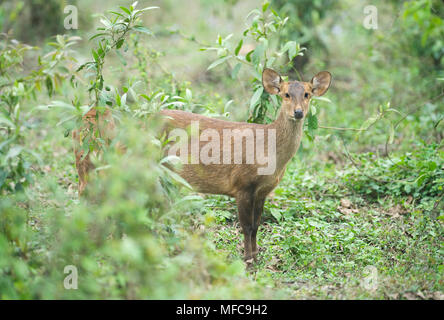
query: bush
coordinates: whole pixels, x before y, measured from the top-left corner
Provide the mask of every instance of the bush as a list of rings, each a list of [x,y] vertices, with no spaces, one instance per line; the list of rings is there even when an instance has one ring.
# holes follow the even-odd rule
[[[24,209],[19,209],[27,202],[22,199],[1,200],[0,231],[0,290],[2,299],[70,299],[74,298],[89,299],[153,299],[222,298],[228,296],[235,298],[253,298],[262,297],[267,293],[245,277],[243,261],[237,260],[227,264],[225,255],[217,252],[204,236],[187,230],[192,229],[188,213],[194,207],[184,194],[170,197],[164,192],[159,179],[162,174],[165,180],[164,168],[158,163],[159,149],[151,140],[153,131],[143,131],[134,120],[123,120],[121,140],[127,144],[127,152],[123,155],[107,151],[104,156],[108,165],[99,169],[100,179],[93,179],[88,198],[71,207],[68,213],[64,212],[62,204],[69,200],[61,193],[55,192],[54,205],[41,212],[28,215]],[[77,268],[79,277],[77,290],[64,289],[65,267],[71,265]]]
[[[383,197],[387,195],[398,196],[410,196],[420,201],[431,198],[440,196],[443,192],[444,178],[444,152],[441,145],[435,143],[429,144],[423,142],[410,152],[400,155],[387,158],[376,158],[373,153],[360,154],[358,158],[362,167],[353,167],[345,174],[344,178],[347,184],[350,189],[359,193],[373,197]]]

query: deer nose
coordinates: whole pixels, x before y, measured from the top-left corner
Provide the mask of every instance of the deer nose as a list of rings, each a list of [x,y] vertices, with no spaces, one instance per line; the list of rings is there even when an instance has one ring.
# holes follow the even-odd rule
[[[295,119],[302,119],[303,117],[303,111],[300,109],[294,111],[294,115]]]

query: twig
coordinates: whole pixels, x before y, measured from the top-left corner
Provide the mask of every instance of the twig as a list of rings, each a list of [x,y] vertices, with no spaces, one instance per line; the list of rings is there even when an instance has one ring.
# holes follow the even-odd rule
[[[394,127],[396,128],[402,121],[410,115],[415,113],[420,109],[422,108],[425,103],[431,103],[436,101],[440,98],[444,96],[444,88],[443,90],[440,94],[433,98],[426,101],[424,101],[421,103],[415,108],[407,113],[396,123]]]
[[[344,141],[342,137],[340,137],[345,150],[344,154],[351,162],[356,169],[362,174],[368,178],[369,178],[380,183],[388,183],[388,181],[375,178],[369,175],[362,171],[360,167],[358,165],[354,160],[350,154]]]
[[[348,128],[335,127],[323,126],[318,126],[318,128],[327,129],[335,130],[348,131],[366,131],[367,129]]]
[[[396,130],[396,129],[402,121],[403,121],[410,115],[415,113],[426,103],[431,103],[436,101],[443,96],[444,96],[444,88],[443,90],[440,94],[433,98],[427,101],[424,101],[421,103],[415,108],[407,113],[394,125],[394,129]],[[396,163],[391,159],[389,149],[388,151],[388,146],[389,138],[387,138],[385,145],[385,153],[388,159],[394,164]],[[405,169],[409,169],[404,166],[401,166]]]
[[[438,206],[438,205],[443,198],[444,196],[444,191],[439,198],[437,200],[434,205],[433,210],[435,210]]]

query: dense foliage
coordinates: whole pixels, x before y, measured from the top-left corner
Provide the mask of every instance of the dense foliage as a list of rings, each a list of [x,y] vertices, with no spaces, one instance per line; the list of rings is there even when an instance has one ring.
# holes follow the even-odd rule
[[[94,6],[83,0],[73,2],[79,9],[79,30],[64,30],[61,1],[7,0],[0,5],[0,171],[0,299],[82,299],[117,298],[134,299],[335,298],[443,299],[444,133],[444,7],[439,0],[397,1],[377,1],[378,29],[364,28],[364,4],[349,0],[337,1],[266,2],[246,1],[153,1],[150,5],[113,1],[97,1]],[[167,165],[172,159],[162,155],[165,137],[159,136],[156,112],[164,108],[181,109],[224,119],[262,123],[274,121],[281,100],[264,92],[260,77],[265,67],[273,68],[292,79],[308,81],[320,70],[330,70],[334,81],[327,96],[312,100],[301,148],[288,167],[284,179],[265,203],[264,225],[259,231],[260,260],[248,271],[242,260],[242,240],[233,199],[197,194]],[[81,130],[82,151],[90,151],[95,165],[87,195],[78,197],[71,131]],[[99,116],[110,109],[119,129],[113,141],[104,141],[99,132],[83,127],[82,116],[94,108]],[[78,273],[78,289],[66,289],[67,266],[74,266]],[[115,147],[117,142],[125,146],[125,153]]]

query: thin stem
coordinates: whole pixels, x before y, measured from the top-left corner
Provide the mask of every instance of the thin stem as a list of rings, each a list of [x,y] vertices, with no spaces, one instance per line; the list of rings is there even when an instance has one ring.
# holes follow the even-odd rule
[[[327,129],[335,130],[348,131],[366,131],[367,129],[348,128],[335,127],[323,126],[318,126],[318,128]]]

